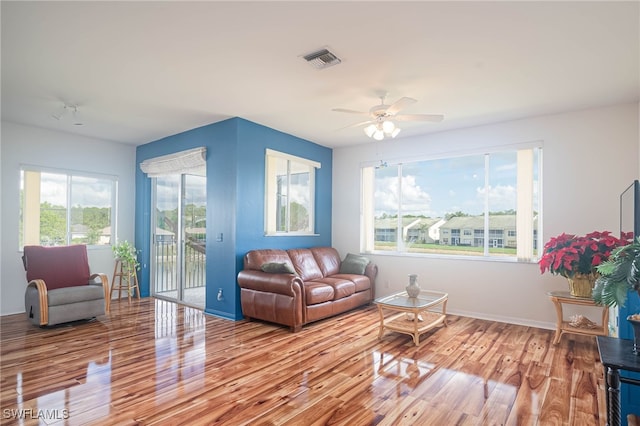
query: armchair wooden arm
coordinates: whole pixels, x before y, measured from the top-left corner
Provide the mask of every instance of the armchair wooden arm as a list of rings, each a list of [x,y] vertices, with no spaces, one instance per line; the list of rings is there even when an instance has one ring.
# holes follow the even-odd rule
[[[91,282],[97,278],[101,279],[100,280],[103,288],[105,300],[105,309],[106,313],[110,313],[110,298],[109,283],[106,274],[102,273],[94,273],[89,278]]]
[[[36,279],[29,282],[27,287],[33,287],[38,291],[39,311],[40,315],[39,322],[40,325],[47,325],[49,320],[48,317],[48,291],[46,285],[44,281],[40,279]],[[31,314],[28,311],[27,314]]]

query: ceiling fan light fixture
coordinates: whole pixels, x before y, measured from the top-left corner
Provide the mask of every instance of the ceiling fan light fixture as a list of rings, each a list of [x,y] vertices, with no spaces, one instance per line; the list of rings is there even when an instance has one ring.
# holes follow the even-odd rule
[[[383,131],[387,134],[391,134],[395,129],[396,128],[395,124],[391,121],[384,121],[382,124]]]
[[[364,131],[367,136],[371,138],[374,134],[376,131],[376,126],[372,124],[364,128]]]
[[[383,121],[380,119],[375,123],[369,125],[363,129],[365,134],[369,137],[379,141],[383,140],[385,136],[395,138],[399,134],[401,129],[394,124],[393,122],[389,121]]]
[[[409,105],[417,102],[414,98],[402,97],[390,105],[386,105],[384,100],[385,96],[380,96],[380,104],[375,105],[366,112],[351,109],[335,108],[332,111],[369,116],[369,120],[346,127],[351,127],[366,126],[363,130],[365,134],[369,137],[379,141],[387,137],[393,138],[397,137],[401,130],[395,123],[395,121],[422,121],[439,122],[443,120],[444,116],[440,114],[397,114],[402,110]]]

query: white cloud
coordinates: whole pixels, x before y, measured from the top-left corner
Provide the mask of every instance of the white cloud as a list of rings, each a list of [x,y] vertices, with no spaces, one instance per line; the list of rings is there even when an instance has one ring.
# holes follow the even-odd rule
[[[430,195],[421,188],[416,182],[415,176],[410,175],[402,177],[402,192],[403,214],[427,215],[428,216],[432,214],[431,207],[432,200]],[[376,181],[375,203],[376,216],[383,213],[392,214],[396,214],[398,206],[399,181],[397,177],[386,177]]]
[[[112,203],[112,183],[110,180],[86,177],[73,176],[71,180],[71,206],[92,207],[110,207]],[[41,173],[40,190],[40,196],[41,202],[48,202],[56,206],[67,206],[67,182],[68,176],[64,174],[48,173]]]
[[[67,194],[66,176],[62,175],[48,174],[43,173],[42,176],[40,186],[41,202],[48,202],[52,205],[59,206],[66,206]]]
[[[488,189],[489,207],[489,211],[502,211],[516,208],[516,188],[510,185],[498,185],[494,187],[490,186],[488,188],[482,187],[476,187],[476,197],[478,201],[484,203],[485,193],[486,195]]]

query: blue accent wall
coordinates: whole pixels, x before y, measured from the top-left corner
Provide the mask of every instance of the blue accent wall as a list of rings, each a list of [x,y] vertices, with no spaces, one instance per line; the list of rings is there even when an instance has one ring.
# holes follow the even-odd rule
[[[139,168],[139,164],[147,159],[198,147],[207,147],[207,209],[206,250],[207,260],[205,313],[236,320],[242,317],[236,276],[243,266],[243,256],[249,250],[259,248],[293,248],[331,245],[331,226],[332,150],[309,141],[292,136],[240,118],[233,118],[154,141],[138,147],[136,155],[137,170],[136,174],[135,243],[140,252],[141,270],[139,274],[142,296],[150,296],[149,258],[151,239],[151,181]],[[265,236],[264,227],[265,155],[266,149],[271,149],[322,163],[316,174],[315,211],[315,235],[301,236]],[[224,298],[221,302],[217,300],[218,289],[223,289]]]

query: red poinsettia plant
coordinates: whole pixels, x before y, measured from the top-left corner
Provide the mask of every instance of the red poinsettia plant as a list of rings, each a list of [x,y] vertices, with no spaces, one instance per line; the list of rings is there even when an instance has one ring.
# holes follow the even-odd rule
[[[596,231],[583,236],[578,236],[564,233],[556,237],[551,238],[545,245],[539,263],[541,273],[548,271],[553,274],[571,278],[578,274],[588,275],[596,272],[596,267],[608,259],[613,249],[626,245],[631,242],[626,235],[621,238],[614,237],[609,231],[600,232]]]

